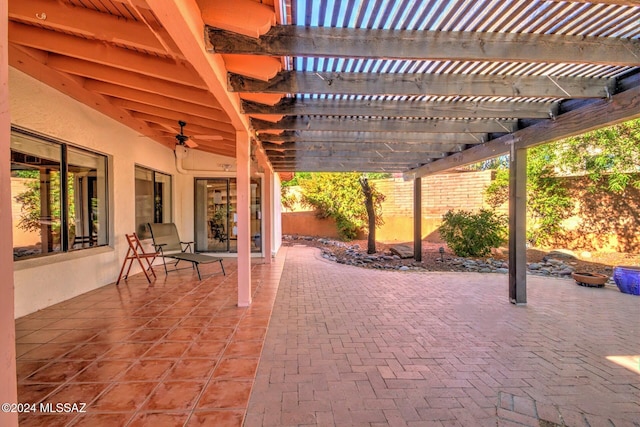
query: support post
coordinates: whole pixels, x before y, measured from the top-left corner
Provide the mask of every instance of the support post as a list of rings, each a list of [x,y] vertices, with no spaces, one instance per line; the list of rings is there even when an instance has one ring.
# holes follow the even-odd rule
[[[237,166],[236,170],[237,182],[237,236],[238,282],[238,307],[246,307],[250,306],[252,301],[251,286],[251,264],[250,219],[250,140],[247,131],[236,131],[236,156]]]
[[[262,232],[264,249],[264,255],[265,263],[270,264],[272,261],[273,220],[272,222],[273,214],[273,176],[274,172],[267,166],[265,167],[264,182],[264,196],[262,200],[262,208],[263,228]]]
[[[526,172],[526,149],[516,149],[512,143],[510,154],[509,185],[509,299],[512,304],[526,304],[526,190],[527,177]]]
[[[8,35],[4,24],[3,29],[0,33],[0,236],[4,236],[0,240],[0,385],[0,403],[17,403],[16,361],[15,340],[13,254],[10,164],[10,112],[9,89],[8,46]],[[10,427],[18,427],[18,413],[0,411],[0,425]],[[8,2],[0,2],[0,22],[8,23]]]
[[[414,259],[419,262],[422,261],[422,227],[421,229],[422,221],[422,201],[421,203],[422,187],[421,178],[414,178],[414,204],[413,208],[414,228]]]

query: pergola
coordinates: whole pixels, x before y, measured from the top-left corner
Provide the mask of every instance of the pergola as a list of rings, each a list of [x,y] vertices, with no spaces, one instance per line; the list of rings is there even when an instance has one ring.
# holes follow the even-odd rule
[[[0,39],[0,82],[7,83],[7,64],[173,150],[181,120],[187,123],[185,130],[194,149],[237,158],[238,187],[248,187],[251,162],[272,172],[311,171],[402,172],[407,180],[415,180],[416,244],[420,237],[420,177],[510,153],[510,301],[526,303],[525,222],[526,148],[640,117],[640,1],[636,0],[476,0],[319,0],[181,0],[11,0],[0,7],[0,19],[7,24],[8,39]],[[249,247],[239,249],[239,283],[248,272]],[[10,124],[6,92],[0,99],[3,128]],[[12,265],[7,242],[2,244],[1,270]],[[9,192],[2,186],[0,193],[6,208]],[[4,221],[0,233],[10,232],[11,225]],[[2,179],[8,177],[3,156]],[[249,235],[243,226],[238,240]]]

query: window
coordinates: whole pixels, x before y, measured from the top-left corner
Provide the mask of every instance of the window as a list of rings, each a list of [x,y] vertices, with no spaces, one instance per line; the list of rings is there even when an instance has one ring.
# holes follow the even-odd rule
[[[81,249],[108,244],[107,221],[107,156],[88,151],[14,127],[11,134],[11,183],[14,260]]]
[[[136,232],[141,239],[150,238],[151,236],[146,223],[167,223],[172,222],[171,185],[171,176],[139,166],[135,166],[135,191],[136,203],[135,207],[136,223]]]

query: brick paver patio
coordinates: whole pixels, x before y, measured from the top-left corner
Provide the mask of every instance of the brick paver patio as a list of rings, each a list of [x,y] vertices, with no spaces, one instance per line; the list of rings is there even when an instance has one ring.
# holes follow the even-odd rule
[[[528,306],[515,306],[508,303],[507,276],[494,274],[386,272],[334,264],[321,258],[317,249],[298,247],[289,249],[244,425],[249,426],[337,425],[390,426],[497,426],[640,426],[640,297],[622,294],[616,290],[578,287],[573,281],[528,276]],[[627,368],[607,358],[614,356],[627,363]]]

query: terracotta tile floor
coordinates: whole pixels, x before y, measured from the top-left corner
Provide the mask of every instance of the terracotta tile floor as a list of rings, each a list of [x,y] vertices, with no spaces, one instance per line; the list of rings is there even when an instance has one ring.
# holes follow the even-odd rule
[[[54,414],[20,414],[20,426],[240,426],[244,418],[283,265],[283,257],[278,257],[271,265],[261,264],[264,260],[255,260],[252,270],[253,305],[249,308],[237,308],[237,265],[234,259],[224,260],[227,276],[222,276],[213,264],[201,267],[205,279],[198,281],[195,272],[189,269],[165,275],[158,270],[158,279],[150,286],[141,273],[118,285],[109,285],[16,320],[18,392],[19,401],[33,403],[86,403],[86,413]]]

